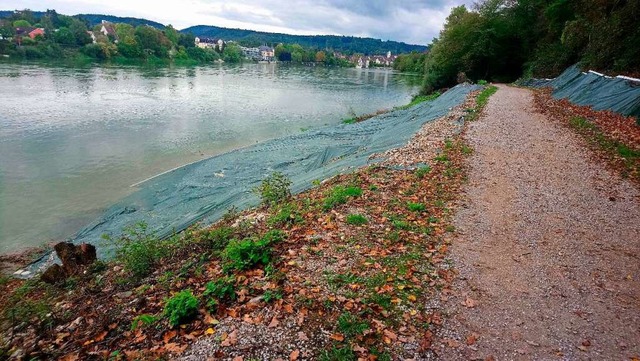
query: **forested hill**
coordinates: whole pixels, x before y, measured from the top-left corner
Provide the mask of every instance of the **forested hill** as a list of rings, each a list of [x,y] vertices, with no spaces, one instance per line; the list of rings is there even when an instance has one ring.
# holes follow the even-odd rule
[[[323,35],[296,35],[277,33],[270,33],[250,30],[223,28],[214,26],[199,25],[180,30],[183,32],[190,32],[199,37],[208,37],[239,41],[247,45],[257,46],[263,44],[268,44],[275,45],[279,43],[290,44],[298,44],[305,47],[324,49],[326,48],[349,53],[380,54],[390,51],[395,54],[408,53],[413,51],[424,52],[428,46],[407,44],[402,42],[392,41],[385,41],[378,39],[347,36]]]
[[[600,0],[481,0],[471,9],[461,6],[453,8],[439,36],[424,59],[414,59],[405,58],[403,64],[410,71],[422,60],[425,78],[423,93],[429,93],[437,89],[451,86],[467,77],[473,80],[482,79],[509,83],[519,77],[555,77],[571,65],[579,63],[581,67],[607,73],[634,75],[640,74],[640,1]]]
[[[121,17],[109,15],[95,14],[77,14],[76,17],[83,19],[89,22],[90,27],[100,24],[102,20],[105,20],[114,23],[125,23],[131,25],[135,27],[142,25],[148,25],[158,29],[164,29],[165,25],[157,22],[145,19],[130,17]]]
[[[140,25],[148,25],[158,29],[164,29],[165,25],[151,20],[131,17],[122,17],[110,15],[98,14],[78,14],[72,16],[88,22],[88,26],[91,27],[101,23],[102,19],[114,23],[124,23],[136,27]],[[14,10],[0,10],[0,19],[9,17],[14,14]],[[46,12],[36,11],[31,12],[35,19],[39,19],[46,14]]]

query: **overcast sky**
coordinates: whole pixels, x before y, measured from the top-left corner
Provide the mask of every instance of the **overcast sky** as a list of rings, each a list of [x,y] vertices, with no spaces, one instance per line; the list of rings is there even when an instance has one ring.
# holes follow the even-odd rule
[[[28,8],[35,11],[54,9],[63,14],[72,15],[80,13],[96,13],[144,18],[166,24],[170,24],[179,29],[195,25],[214,25],[218,26],[295,34],[325,34],[348,35],[379,38],[385,40],[394,40],[417,44],[428,44],[438,33],[451,8],[463,3],[470,4],[472,0],[260,0],[177,0],[173,1],[159,0],[0,0],[0,10],[8,10]]]

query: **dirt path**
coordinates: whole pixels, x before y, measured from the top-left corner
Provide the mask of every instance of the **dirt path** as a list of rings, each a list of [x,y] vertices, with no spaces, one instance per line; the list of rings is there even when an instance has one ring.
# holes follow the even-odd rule
[[[447,301],[452,320],[445,325],[442,337],[461,340],[450,342],[438,352],[443,359],[552,360],[629,360],[640,356],[640,194],[630,183],[610,173],[603,165],[593,163],[579,137],[534,112],[530,90],[502,86],[490,100],[482,117],[470,125],[467,138],[474,148],[466,194],[467,200],[456,216],[456,226],[460,233],[452,248],[452,255],[460,274],[456,294]]]

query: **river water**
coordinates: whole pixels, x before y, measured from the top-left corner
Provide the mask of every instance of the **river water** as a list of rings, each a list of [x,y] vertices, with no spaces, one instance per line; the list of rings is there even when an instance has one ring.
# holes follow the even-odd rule
[[[416,79],[383,69],[351,69],[291,66],[272,64],[217,65],[202,67],[175,67],[157,68],[110,66],[69,67],[0,63],[0,254],[67,238],[96,217],[107,207],[135,190],[135,184],[164,171],[234,149],[277,137],[299,133],[314,127],[338,123],[354,114],[363,114],[407,103],[417,90]]]

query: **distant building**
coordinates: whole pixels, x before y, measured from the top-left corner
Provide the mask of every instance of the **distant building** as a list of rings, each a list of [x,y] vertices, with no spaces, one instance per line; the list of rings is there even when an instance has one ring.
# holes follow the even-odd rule
[[[273,61],[275,57],[275,52],[274,48],[267,46],[261,46],[257,49],[259,49],[260,55],[262,61]]]
[[[350,57],[349,61],[356,65],[357,68],[369,68],[370,66],[387,67],[392,67],[397,56],[392,55],[390,51],[385,55],[381,55],[363,56],[355,55]]]
[[[97,42],[97,38],[94,32],[92,31],[87,31],[87,34],[91,37],[93,45],[94,44],[98,43]]]
[[[35,39],[38,36],[44,36],[45,34],[44,28],[36,28],[34,29],[28,33],[28,35],[31,39]]]
[[[105,36],[114,38],[113,39],[114,43],[118,43],[118,38],[116,30],[114,24],[105,20],[102,20],[101,25],[99,32],[103,34]]]
[[[28,36],[30,32],[34,30],[34,28],[30,27],[18,27],[16,28],[15,29],[15,35],[19,37]]]
[[[219,51],[223,51],[224,47],[226,44],[223,39],[219,39],[204,37],[196,37],[194,41],[195,41],[195,45],[200,48],[211,48]]]
[[[256,47],[257,48],[252,48],[240,46],[240,48],[244,56],[247,58],[255,60],[261,60],[261,58],[260,49]]]

